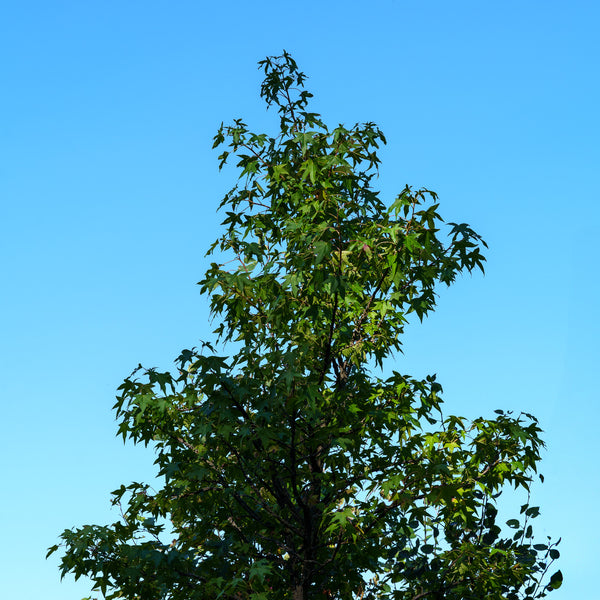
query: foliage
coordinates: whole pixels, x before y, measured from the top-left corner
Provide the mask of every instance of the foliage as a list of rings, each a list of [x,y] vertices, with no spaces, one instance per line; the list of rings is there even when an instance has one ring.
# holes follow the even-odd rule
[[[559,555],[554,543],[534,544],[531,523],[540,510],[526,502],[504,531],[497,522],[499,496],[509,488],[530,488],[543,444],[535,417],[498,412],[494,418],[470,421],[442,414],[441,386],[432,375],[421,381],[394,371],[386,380],[372,373],[401,348],[401,336],[411,312],[421,320],[435,308],[437,285],[452,283],[460,272],[483,269],[482,240],[467,224],[443,224],[434,192],[406,187],[388,209],[372,186],[379,162],[376,150],[386,139],[373,123],[330,129],[307,106],[311,96],[293,59],[286,53],[259,63],[265,74],[260,95],[279,112],[279,135],[253,134],[240,119],[218,131],[214,146],[224,146],[220,162],[236,157],[241,182],[220,203],[225,210],[224,231],[209,251],[232,260],[213,264],[199,285],[209,296],[219,342],[229,342],[230,356],[220,356],[211,344],[180,353],[175,374],[139,369],[121,385],[115,407],[123,438],[154,447],[162,486],[157,492],[138,482],[113,491],[113,504],[121,506],[122,519],[109,526],[87,526],[62,533],[62,574],[87,575],[107,598],[150,599],[276,599],[494,599],[540,598],[561,583],[560,571],[545,583],[549,565]]]

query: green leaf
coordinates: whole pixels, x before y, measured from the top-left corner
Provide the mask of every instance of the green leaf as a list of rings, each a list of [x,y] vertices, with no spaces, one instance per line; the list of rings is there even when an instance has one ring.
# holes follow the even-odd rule
[[[547,587],[550,589],[557,589],[561,587],[563,581],[563,577],[562,572],[559,570],[553,574],[550,579],[550,581]]]

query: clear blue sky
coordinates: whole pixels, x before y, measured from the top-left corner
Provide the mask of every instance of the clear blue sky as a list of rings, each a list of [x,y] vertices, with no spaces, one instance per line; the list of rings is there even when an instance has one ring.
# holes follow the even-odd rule
[[[487,274],[464,278],[440,297],[439,311],[424,324],[411,327],[397,369],[420,376],[436,371],[445,389],[446,410],[469,416],[490,415],[495,408],[531,411],[539,417],[549,446],[541,466],[547,481],[534,489],[534,501],[543,507],[537,533],[562,536],[564,587],[550,596],[557,600],[596,597],[599,481],[597,376],[599,327],[598,250],[600,135],[600,10],[596,1],[408,2],[202,2],[26,0],[4,4],[0,16],[0,262],[0,378],[2,490],[0,497],[0,595],[15,600],[76,600],[89,593],[87,582],[59,581],[56,560],[44,561],[45,552],[65,527],[116,520],[109,508],[109,492],[125,482],[152,479],[151,451],[125,446],[117,438],[112,406],[117,385],[138,364],[168,368],[179,351],[209,336],[207,305],[196,285],[207,265],[203,254],[218,230],[217,203],[233,181],[231,172],[219,175],[210,140],[220,122],[243,116],[255,130],[273,130],[277,120],[261,105],[256,61],[287,48],[308,75],[316,109],[331,123],[375,120],[388,136],[379,183],[384,197],[390,200],[407,184],[428,187],[440,193],[441,213],[450,221],[468,221],[489,243]]]

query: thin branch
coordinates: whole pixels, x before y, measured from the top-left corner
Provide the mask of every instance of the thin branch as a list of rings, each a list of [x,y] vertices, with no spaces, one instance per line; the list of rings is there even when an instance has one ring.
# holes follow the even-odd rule
[[[325,354],[323,363],[323,367],[319,379],[319,386],[323,383],[325,376],[329,370],[332,361],[331,356],[332,341],[335,327],[335,321],[337,313],[338,303],[338,293],[336,290],[334,297],[334,302],[328,338],[325,350]]]

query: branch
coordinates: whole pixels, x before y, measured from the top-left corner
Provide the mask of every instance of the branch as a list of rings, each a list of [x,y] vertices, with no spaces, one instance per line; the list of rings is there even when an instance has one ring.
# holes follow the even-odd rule
[[[427,591],[425,592],[421,592],[411,598],[411,600],[419,600],[431,594],[437,594],[441,592],[445,592],[450,590],[462,584],[467,582],[463,580],[463,581],[456,582],[440,587],[442,588]]]
[[[325,350],[325,353],[323,365],[319,380],[319,385],[321,385],[331,365],[332,360],[331,357],[331,351],[333,335],[335,327],[335,321],[337,312],[338,304],[338,293],[336,290],[334,297],[334,302],[330,326],[329,334]]]

